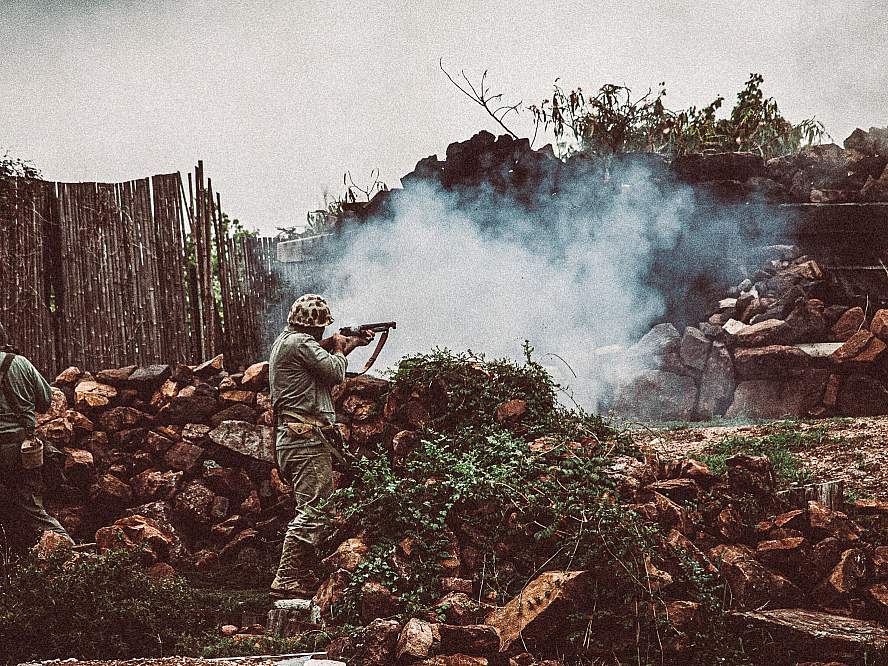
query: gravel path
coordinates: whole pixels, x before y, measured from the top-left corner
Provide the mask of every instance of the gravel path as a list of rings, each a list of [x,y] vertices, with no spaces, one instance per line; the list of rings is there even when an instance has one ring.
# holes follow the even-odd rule
[[[805,448],[795,452],[814,476],[816,481],[845,480],[846,490],[888,501],[888,417],[880,417],[827,419],[804,421],[778,421],[747,425],[722,425],[638,430],[633,433],[633,438],[642,448],[658,454],[665,459],[694,456],[704,452],[711,446],[728,437],[762,437],[775,432],[787,424],[809,435],[809,441]]]

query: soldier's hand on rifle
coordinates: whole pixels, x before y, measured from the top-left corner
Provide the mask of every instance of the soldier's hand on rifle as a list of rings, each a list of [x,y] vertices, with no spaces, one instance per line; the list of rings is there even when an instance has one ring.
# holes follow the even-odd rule
[[[366,346],[370,344],[374,339],[376,335],[374,331],[370,330],[362,331],[360,336],[356,338],[359,342],[358,342],[357,346]]]
[[[332,344],[334,353],[338,351],[346,355],[350,354],[353,350],[360,346],[366,346],[374,339],[375,335],[372,331],[367,331],[358,336],[344,336],[337,332],[332,337]]]

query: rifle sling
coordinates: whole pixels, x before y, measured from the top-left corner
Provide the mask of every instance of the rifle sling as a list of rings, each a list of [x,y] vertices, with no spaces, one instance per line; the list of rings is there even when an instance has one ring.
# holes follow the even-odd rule
[[[361,370],[357,375],[363,375],[373,366],[385,345],[389,335],[389,329],[386,329],[382,334],[373,353]]]

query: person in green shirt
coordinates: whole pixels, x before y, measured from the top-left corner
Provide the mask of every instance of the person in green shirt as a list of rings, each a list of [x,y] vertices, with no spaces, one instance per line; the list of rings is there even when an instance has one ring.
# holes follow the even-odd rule
[[[294,517],[287,527],[279,566],[271,588],[273,597],[313,597],[318,587],[316,547],[320,539],[321,525],[314,510],[318,503],[329,497],[333,490],[332,451],[338,438],[331,389],[345,380],[347,364],[346,356],[359,346],[367,345],[373,338],[372,332],[360,337],[345,337],[338,333],[322,340],[324,328],[334,322],[327,301],[315,294],[307,294],[296,300],[290,310],[287,328],[279,335],[272,348],[269,361],[270,393],[275,416],[276,459],[284,480],[291,484],[296,508]]]
[[[43,505],[40,468],[25,469],[22,463],[21,443],[33,437],[36,426],[36,413],[48,411],[52,400],[52,393],[49,385],[27,358],[16,353],[7,343],[5,330],[0,324],[0,369],[7,369],[1,381],[7,385],[0,393],[0,491],[4,496],[6,509],[0,509],[0,524],[5,525],[13,531],[22,533],[26,540],[35,541],[47,530],[59,533],[73,543],[72,539],[58,521],[47,513]]]

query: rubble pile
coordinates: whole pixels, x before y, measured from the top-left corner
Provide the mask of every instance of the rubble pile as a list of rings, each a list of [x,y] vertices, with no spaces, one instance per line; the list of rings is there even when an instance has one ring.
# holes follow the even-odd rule
[[[651,592],[648,611],[665,623],[660,638],[667,663],[690,663],[711,612],[681,581],[689,565],[726,583],[725,603],[733,636],[746,642],[751,654],[768,655],[769,664],[795,664],[807,659],[849,665],[888,647],[888,550],[880,531],[888,527],[888,504],[864,499],[849,504],[847,513],[799,495],[778,492],[773,469],[768,458],[739,454],[727,460],[727,473],[719,478],[698,460],[663,461],[622,456],[612,459],[606,471],[625,507],[659,529],[657,539],[662,562],[645,561],[644,569]],[[361,610],[362,628],[328,646],[328,655],[356,665],[411,664],[551,664],[538,655],[568,649],[570,618],[588,616],[590,624],[579,653],[588,658],[633,653],[638,619],[624,608],[601,609],[592,588],[611,578],[605,571],[546,571],[533,576],[518,595],[500,606],[485,594],[484,570],[476,557],[477,542],[454,532],[454,542],[440,569],[440,598],[431,612],[415,617],[397,616],[404,604],[376,580],[363,584]],[[327,615],[351,576],[365,564],[372,544],[359,534],[341,543],[325,562],[331,573],[315,601]],[[410,558],[409,544],[402,544],[395,556],[403,567]],[[537,451],[552,443],[541,440],[530,444]],[[514,552],[515,544],[501,544],[500,553]]]
[[[653,178],[693,184],[721,197],[731,199],[744,198],[775,203],[847,203],[888,201],[888,128],[872,128],[868,132],[857,128],[841,145],[823,144],[802,149],[799,153],[765,160],[753,153],[710,153],[681,155],[671,160],[661,155],[646,153],[615,154],[610,165],[578,152],[565,160],[557,159],[550,144],[534,150],[527,139],[516,139],[507,134],[497,137],[486,131],[479,132],[468,140],[449,144],[444,161],[434,155],[421,159],[412,172],[400,178],[405,190],[394,189],[378,192],[368,204],[349,204],[343,217],[366,220],[390,214],[392,203],[409,188],[433,184],[449,192],[470,192],[484,183],[501,192],[511,192],[516,200],[539,206],[542,200],[560,192],[597,197],[604,192],[591,181],[624,168],[641,167]]]
[[[707,320],[680,333],[671,323],[658,324],[630,349],[618,356],[632,379],[617,386],[611,407],[615,413],[642,420],[706,420],[714,417],[759,418],[878,415],[888,413],[888,391],[884,383],[888,366],[888,311],[829,303],[833,291],[818,261],[795,246],[773,246],[767,249],[771,257],[716,305]]]
[[[558,655],[573,654],[592,659],[637,654],[639,626],[657,627],[656,639],[667,663],[701,663],[700,650],[713,647],[712,626],[727,617],[724,640],[772,653],[771,636],[779,636],[780,653],[770,663],[792,665],[817,658],[854,665],[888,647],[888,549],[883,536],[888,525],[888,504],[859,500],[846,508],[805,500],[805,493],[779,493],[769,459],[740,455],[728,459],[726,475],[719,477],[697,460],[668,461],[615,453],[625,448],[587,429],[573,441],[551,436],[550,402],[534,402],[532,374],[507,382],[489,364],[474,362],[459,367],[460,385],[443,372],[412,383],[354,376],[336,390],[334,398],[351,454],[386,461],[394,480],[415,474],[405,462],[436,429],[457,428],[472,419],[494,446],[497,431],[522,441],[522,457],[539,460],[540,483],[548,482],[578,458],[600,460],[601,477],[581,479],[577,488],[593,487],[606,506],[620,506],[627,519],[650,527],[651,550],[635,563],[631,551],[623,554],[627,571],[640,566],[642,603],[617,603],[608,593],[624,584],[612,561],[565,569],[526,558],[550,538],[525,530],[523,514],[464,497],[444,518],[431,564],[418,543],[405,534],[392,534],[394,549],[379,551],[380,540],[333,517],[336,539],[323,547],[325,579],[314,601],[329,626],[342,622],[344,598],[357,594],[356,612],[361,625],[330,644],[327,655],[354,664],[542,664]],[[157,576],[192,567],[207,571],[228,562],[252,563],[269,554],[291,512],[287,490],[272,466],[266,364],[257,364],[238,374],[227,374],[219,357],[199,366],[128,368],[89,373],[70,368],[55,380],[53,409],[40,420],[40,431],[64,452],[68,485],[49,508],[80,540],[94,536],[100,548],[140,547]],[[492,545],[465,520],[469,516],[503,516],[509,539]],[[389,576],[405,579],[417,566],[435,571],[426,590],[399,591]],[[266,625],[278,635],[297,635],[309,628],[301,615],[278,617]],[[727,595],[701,596],[699,576],[726,583]],[[502,575],[523,581],[509,598],[491,584]],[[448,479],[439,475],[414,479],[420,488],[445,490]],[[483,403],[469,390],[482,386],[494,395],[494,403]],[[411,594],[432,594],[432,605],[410,605]],[[337,486],[346,489],[352,480],[338,475]],[[518,501],[531,488],[512,488]]]
[[[222,563],[260,563],[268,540],[277,540],[289,513],[289,490],[274,468],[270,402],[267,390],[267,362],[250,366],[245,372],[231,375],[225,372],[221,355],[196,367],[160,365],[103,370],[92,374],[73,367],[62,371],[53,384],[53,403],[50,412],[39,417],[38,429],[63,455],[65,485],[51,489],[46,504],[72,535],[81,541],[96,541],[100,550],[119,547],[142,547],[159,572],[181,567],[212,570]]]

